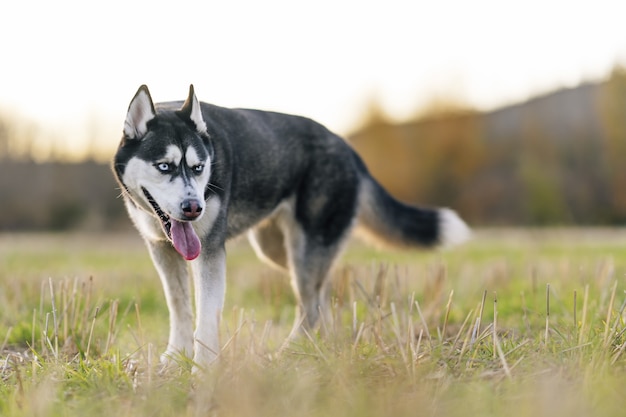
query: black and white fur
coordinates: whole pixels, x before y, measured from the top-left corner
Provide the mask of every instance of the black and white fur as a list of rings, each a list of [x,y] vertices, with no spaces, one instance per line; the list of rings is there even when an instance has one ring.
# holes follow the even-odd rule
[[[406,247],[430,247],[460,243],[469,236],[469,229],[455,213],[448,209],[428,209],[409,206],[394,199],[371,176],[362,160],[346,142],[316,122],[302,117],[255,110],[223,108],[197,101],[192,85],[186,102],[167,102],[154,105],[147,87],[141,86],[129,105],[121,142],[114,158],[113,169],[121,188],[129,215],[145,241],[162,282],[170,314],[170,334],[165,359],[181,353],[192,358],[197,366],[206,366],[220,354],[219,325],[225,295],[225,241],[247,231],[250,242],[260,258],[289,272],[299,305],[297,323],[311,329],[325,309],[325,291],[328,275],[350,232],[355,228],[387,244]],[[195,289],[195,332],[194,328],[189,273]]]

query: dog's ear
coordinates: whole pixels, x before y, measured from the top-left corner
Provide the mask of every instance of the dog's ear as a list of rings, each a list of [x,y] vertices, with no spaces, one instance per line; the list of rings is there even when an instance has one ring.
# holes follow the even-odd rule
[[[127,139],[141,139],[147,132],[147,123],[155,117],[156,115],[153,102],[148,89],[146,85],[142,85],[139,89],[130,103],[124,125],[124,134]]]
[[[193,84],[191,84],[189,88],[189,93],[187,98],[183,105],[179,111],[183,115],[187,118],[191,120],[194,124],[198,133],[207,133],[207,127],[202,115],[200,104],[195,95],[194,90]]]

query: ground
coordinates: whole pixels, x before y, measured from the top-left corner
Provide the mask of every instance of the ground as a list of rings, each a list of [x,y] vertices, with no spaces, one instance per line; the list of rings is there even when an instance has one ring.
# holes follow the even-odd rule
[[[287,278],[257,261],[245,241],[229,244],[228,288],[222,328],[222,354],[219,363],[199,375],[191,375],[191,362],[180,357],[178,369],[162,371],[158,359],[167,341],[167,313],[159,283],[142,242],[135,234],[75,235],[0,235],[0,416],[199,416],[283,415],[316,416],[469,416],[602,416],[623,415],[623,388],[626,378],[624,305],[626,298],[626,230],[590,229],[498,229],[477,231],[473,241],[457,249],[440,252],[380,252],[355,243],[349,247],[333,276],[332,320],[322,323],[322,331],[304,335],[290,344],[282,346],[293,320],[293,299]]]

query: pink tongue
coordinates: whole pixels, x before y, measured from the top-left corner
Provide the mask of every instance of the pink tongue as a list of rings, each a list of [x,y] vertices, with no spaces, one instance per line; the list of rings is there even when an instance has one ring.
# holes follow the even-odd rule
[[[171,219],[171,234],[174,247],[186,260],[192,260],[198,257],[201,247],[201,243],[190,222],[181,222]]]

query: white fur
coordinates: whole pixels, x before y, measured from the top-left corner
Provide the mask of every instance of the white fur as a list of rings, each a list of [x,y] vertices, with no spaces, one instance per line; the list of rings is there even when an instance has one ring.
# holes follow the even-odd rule
[[[203,175],[208,175],[210,178],[210,172],[211,162],[208,157],[206,161],[201,160],[194,148],[190,146],[185,153],[185,158],[188,166],[192,168],[201,164],[204,164],[204,170]]]
[[[218,197],[214,197],[207,200],[204,211],[202,217],[192,223],[192,225],[198,236],[208,236],[218,216],[221,205],[221,203]]]
[[[293,220],[294,213],[295,197],[290,197],[278,205],[271,214],[267,217],[266,221],[275,221],[282,234],[283,233],[293,227],[298,227]],[[274,260],[267,256],[256,235],[254,229],[250,229],[247,234],[250,244],[258,258],[267,264],[280,270],[286,267],[288,268],[288,265],[279,265]],[[287,249],[282,241],[277,240],[276,244],[282,249],[288,250]],[[265,226],[263,221],[257,226],[261,227]]]
[[[223,249],[209,253],[205,251],[195,260],[191,262],[191,268],[194,284],[194,288],[196,312],[196,323],[194,335],[194,371],[198,370],[198,366],[202,367],[208,365],[218,357],[220,352],[219,333],[219,326],[224,303],[226,284],[226,255]]]
[[[193,94],[191,106],[191,110],[190,119],[195,123],[198,133],[207,133],[207,127],[202,115],[200,106],[199,102],[194,94]]]
[[[447,208],[439,209],[438,215],[439,214],[441,233],[441,245],[445,247],[449,247],[460,244],[468,240],[471,236],[471,230],[467,225],[458,215],[455,211]]]
[[[167,363],[181,354],[190,357],[193,353],[193,312],[192,308],[190,284],[187,274],[188,269],[187,264],[175,251],[163,251],[161,245],[149,240],[148,247],[152,259],[162,283],[169,311],[170,329],[167,348],[161,358],[162,362]]]
[[[188,166],[192,167],[197,165],[201,163],[196,151],[195,148],[191,147],[188,147],[185,153],[185,158],[188,165]]]
[[[209,253],[204,252],[195,260],[188,265],[178,254],[156,250],[149,245],[150,251],[162,281],[166,299],[170,313],[170,331],[167,349],[161,358],[163,363],[167,365],[171,360],[182,354],[188,357],[193,357],[195,365],[194,372],[211,363],[220,354],[219,335],[219,326],[225,297],[226,257],[223,250]],[[190,286],[187,272],[190,268],[193,280],[196,311],[196,323],[194,332],[193,325],[193,313]]]
[[[178,146],[174,145],[169,145],[166,149],[166,153],[164,157],[156,162],[163,162],[172,163],[176,165],[179,165],[182,159],[183,154],[181,150]]]
[[[140,90],[130,104],[124,124],[124,132],[125,136],[131,139],[141,139],[147,132],[147,123],[155,117],[152,101],[148,93],[144,90]]]
[[[132,221],[143,238],[150,241],[157,241],[166,239],[159,221],[157,219],[152,212],[150,207],[140,208],[131,203],[130,199],[126,199],[125,204]]]

